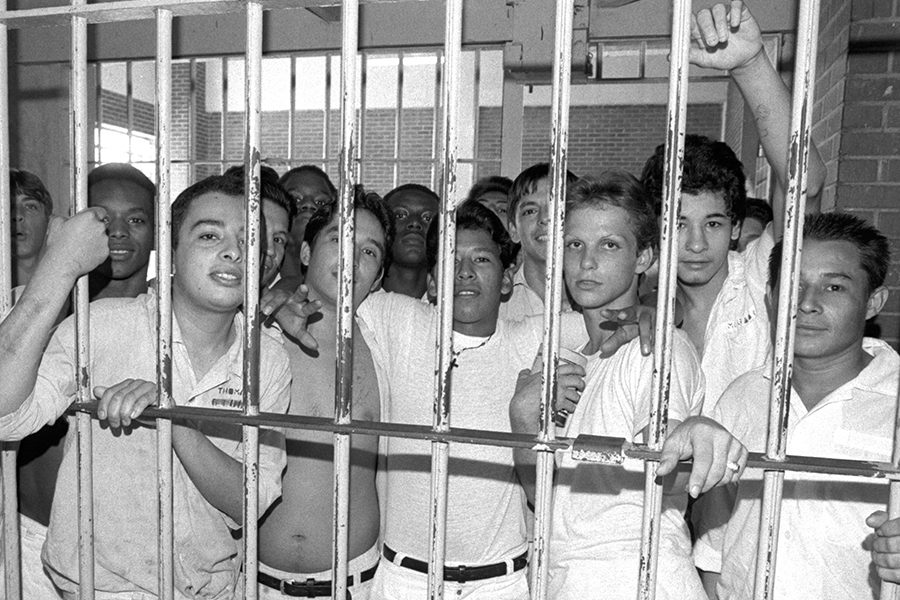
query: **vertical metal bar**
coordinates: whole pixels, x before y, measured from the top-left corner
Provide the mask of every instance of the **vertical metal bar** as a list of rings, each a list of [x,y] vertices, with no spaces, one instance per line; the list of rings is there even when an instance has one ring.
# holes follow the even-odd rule
[[[481,50],[474,50],[473,88],[472,99],[472,125],[474,132],[472,139],[472,153],[471,157],[472,171],[472,185],[478,180],[480,175],[480,164],[478,154],[478,142],[480,133],[479,104],[481,72]]]
[[[97,132],[94,141],[95,153],[93,157],[95,165],[99,165],[102,161],[102,143],[103,135],[102,133],[104,121],[104,113],[102,100],[103,96],[103,85],[102,81],[103,67],[103,63],[97,63],[95,66],[97,76],[96,79],[96,100]]]
[[[132,71],[133,61],[129,60],[125,62],[126,70],[126,92],[125,96],[126,104],[126,121],[127,143],[127,155],[129,163],[133,162],[133,92]]]
[[[360,59],[362,66],[360,77],[361,86],[360,89],[360,95],[358,100],[359,106],[359,119],[358,130],[365,133],[366,127],[366,97],[367,75],[369,59],[368,53],[361,53]],[[361,157],[365,151],[365,134],[359,136],[358,145],[358,157]],[[358,166],[360,180],[365,180],[366,176],[366,172],[362,163]]]
[[[774,461],[784,461],[786,452],[788,416],[791,391],[791,380],[794,346],[794,328],[796,319],[802,236],[807,190],[807,174],[810,139],[810,123],[813,100],[819,12],[819,0],[800,0],[798,12],[797,43],[793,87],[789,163],[789,179],[784,214],[784,235],[778,303],[778,312],[771,378],[771,390],[766,451],[766,459]],[[783,489],[784,472],[767,471],[764,475],[764,487],[755,575],[754,600],[763,600],[774,597],[775,565]]]
[[[401,141],[402,131],[403,93],[404,71],[404,54],[402,51],[398,53],[398,76],[397,80],[396,109],[394,123],[394,148],[393,152],[394,160],[392,183],[391,188],[399,186],[401,154],[402,148]]]
[[[186,160],[188,164],[189,181],[195,181],[199,179],[197,172],[197,137],[196,132],[198,127],[197,114],[197,102],[198,84],[196,76],[197,68],[197,62],[195,58],[191,58],[188,63],[188,75],[190,87],[188,95],[188,104],[187,149],[187,155]],[[204,77],[204,86],[206,81]]]
[[[669,393],[671,375],[677,266],[677,226],[680,204],[689,75],[688,57],[691,11],[691,0],[677,0],[673,10],[670,70],[663,194],[663,215],[661,233],[660,279],[657,306],[657,322],[654,347],[653,400],[651,404],[649,446],[654,449],[660,449],[667,430]],[[657,461],[646,461],[645,466],[645,483],[642,525],[640,572],[637,597],[641,600],[655,598],[662,495],[662,486],[656,483]]]
[[[0,178],[0,272],[0,314],[6,315],[12,306],[12,276],[11,213],[12,199],[9,184],[10,162],[8,88],[8,29],[6,23],[0,23]],[[3,536],[4,543],[2,547],[5,563],[5,580],[2,584],[5,598],[19,600],[21,575],[20,571],[19,522],[17,506],[17,489],[16,444],[3,444],[0,456],[0,468],[2,472]],[[7,10],[6,0],[0,0],[0,10]]]
[[[436,168],[436,163],[440,160],[439,156],[441,151],[440,145],[443,133],[439,132],[439,128],[442,122],[438,112],[438,108],[440,104],[443,86],[442,82],[444,61],[439,50],[436,54],[434,106],[432,125],[433,129],[431,171],[430,183],[429,187],[432,189],[437,189],[437,183],[439,175]]]
[[[296,105],[297,83],[296,65],[297,57],[291,54],[290,61],[290,85],[289,94],[290,92],[288,123],[288,131],[287,135],[288,139],[287,157],[288,161],[288,170],[292,167],[292,161],[294,157],[295,120]]]
[[[574,0],[559,0],[556,5],[552,88],[551,123],[550,214],[547,267],[544,278],[545,292],[545,306],[543,328],[542,398],[539,425],[539,439],[545,441],[555,439],[555,429],[552,417],[558,379],[559,329],[562,306],[562,280],[563,228],[565,217],[565,203],[572,50],[572,36],[574,13]],[[532,590],[536,599],[543,600],[547,597],[548,572],[548,551],[550,536],[554,456],[552,451],[538,451],[536,473],[534,541],[532,575]]]
[[[888,518],[893,519],[900,517],[900,482],[896,481],[892,481],[889,485]],[[898,402],[895,417],[894,439],[893,443],[892,464],[896,466],[900,464],[900,402]],[[900,595],[900,586],[894,583],[882,580],[879,599],[882,600],[897,600]]]
[[[170,9],[158,9],[156,16],[157,35],[156,60],[156,92],[157,180],[156,235],[157,309],[156,315],[157,339],[157,391],[158,405],[162,408],[171,408],[174,404],[172,398],[172,358],[171,247],[171,213],[170,208],[171,186],[171,169],[172,35],[173,16]],[[159,504],[159,533],[158,542],[159,564],[159,597],[163,600],[174,600],[174,531],[173,484],[172,422],[168,419],[157,419],[158,494]]]
[[[329,144],[331,128],[331,95],[332,81],[331,56],[330,54],[325,57],[326,64],[325,77],[325,107],[324,112],[323,135],[321,160],[326,161],[323,167],[327,173],[327,160],[330,155],[329,148]]]
[[[340,192],[339,219],[341,234],[338,256],[340,278],[338,319],[336,324],[337,348],[335,378],[334,423],[349,424],[351,417],[352,375],[353,371],[354,275],[355,237],[354,178],[358,121],[357,114],[358,0],[345,0],[342,4],[341,88],[341,111]],[[349,550],[349,502],[351,437],[347,434],[333,433],[334,452],[333,491],[335,502],[333,508],[333,549],[332,564],[333,598],[347,598],[347,585]]]
[[[220,58],[221,70],[221,107],[220,120],[221,142],[219,155],[220,165],[220,173],[225,171],[224,166],[226,162],[226,152],[228,132],[227,124],[228,100],[228,66],[229,62],[227,57]]]
[[[72,80],[70,93],[71,113],[71,151],[73,171],[71,197],[74,204],[72,212],[77,212],[87,207],[87,74],[87,20],[83,17],[73,15],[71,23],[72,63]],[[78,484],[79,577],[80,597],[85,600],[94,600],[94,545],[93,522],[92,455],[92,423],[89,413],[78,413],[76,420],[76,437]],[[87,276],[82,276],[75,285],[76,378],[78,402],[92,401],[89,366],[89,297]],[[73,0],[72,6],[76,9],[85,5],[85,0]]]
[[[440,221],[440,239],[438,261],[440,266],[438,300],[440,336],[436,352],[436,395],[434,403],[433,430],[448,431],[450,426],[450,403],[452,359],[453,315],[453,292],[455,273],[457,185],[458,132],[460,68],[462,33],[462,0],[446,0],[444,56],[442,72],[440,95],[442,133],[440,151],[440,184],[437,191],[442,201]],[[430,536],[429,545],[428,587],[431,600],[443,599],[443,591],[449,470],[449,443],[434,441],[432,445],[429,527]]]
[[[262,4],[251,0],[247,3],[246,24],[247,33],[245,103],[245,177],[247,197],[245,219],[245,270],[243,374],[243,411],[246,416],[259,414],[260,323],[259,317],[261,226],[260,167],[261,115],[261,85],[263,14]],[[259,427],[247,425],[243,427],[243,472],[244,486],[243,521],[244,526],[243,545],[245,559],[244,570],[244,599],[257,600],[259,493]]]

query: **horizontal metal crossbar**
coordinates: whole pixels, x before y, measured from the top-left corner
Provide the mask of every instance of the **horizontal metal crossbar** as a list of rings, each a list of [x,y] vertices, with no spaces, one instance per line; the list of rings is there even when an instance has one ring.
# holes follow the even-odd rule
[[[46,26],[70,25],[70,19],[75,16],[84,17],[89,24],[154,19],[158,9],[170,10],[175,17],[206,15],[218,15],[246,11],[247,0],[121,0],[113,2],[103,2],[95,4],[70,5],[42,8],[0,11],[0,23],[4,23],[11,29]],[[258,0],[264,10],[283,9],[299,9],[328,6],[340,6],[340,1],[304,0]],[[421,2],[425,0],[361,0],[360,4],[389,4],[403,1]]]
[[[632,443],[623,438],[603,436],[581,435],[575,438],[561,437],[540,442],[534,435],[450,427],[449,431],[434,431],[431,426],[354,420],[347,424],[336,424],[332,418],[269,413],[254,415],[216,409],[184,407],[165,409],[150,407],[141,416],[153,419],[188,419],[246,425],[334,432],[343,434],[374,435],[415,439],[551,451],[571,450],[574,460],[612,465],[622,465],[626,458],[657,462],[662,454],[643,444]],[[787,455],[784,461],[775,461],[766,458],[764,453],[750,452],[746,467],[772,471],[801,472],[873,478],[900,481],[900,469],[889,463],[791,455]],[[72,404],[69,413],[84,412],[96,417],[97,402]]]

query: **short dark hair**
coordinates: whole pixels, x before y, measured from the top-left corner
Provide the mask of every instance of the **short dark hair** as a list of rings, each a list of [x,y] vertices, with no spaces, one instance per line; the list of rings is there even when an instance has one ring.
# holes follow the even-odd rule
[[[375,193],[366,191],[361,184],[355,184],[354,189],[354,210],[366,209],[373,214],[382,226],[384,232],[385,242],[384,255],[382,268],[385,273],[391,264],[391,249],[395,234],[395,228],[393,218],[382,199]],[[339,204],[335,202],[318,207],[309,220],[304,231],[304,241],[313,249],[316,237],[332,220],[339,210]],[[301,270],[305,273],[307,267],[303,266]]]
[[[485,194],[495,192],[508,196],[513,183],[511,179],[501,176],[490,176],[479,179],[471,188],[466,200],[477,200]]]
[[[537,163],[525,169],[517,176],[513,182],[508,195],[507,215],[508,221],[512,222],[515,217],[515,212],[519,203],[524,196],[534,192],[540,180],[550,178],[550,163]],[[566,172],[566,186],[573,184],[578,178],[575,174],[568,170]]]
[[[456,230],[481,230],[487,232],[499,247],[501,263],[504,269],[508,268],[514,263],[516,254],[516,244],[513,243],[505,226],[496,214],[478,201],[469,200],[462,203],[456,211]],[[428,270],[430,271],[437,265],[440,232],[439,225],[439,219],[433,219],[429,227],[426,238],[426,254]]]
[[[234,196],[244,198],[245,194],[244,179],[225,175],[214,175],[205,178],[193,184],[180,193],[172,204],[171,212],[172,228],[172,246],[173,250],[177,248],[180,229],[184,222],[185,217],[193,201],[200,196],[207,193],[216,192],[229,196]]]
[[[287,211],[288,216],[289,230],[291,226],[296,212],[295,203],[291,200],[288,194],[279,182],[277,172],[270,166],[260,165],[260,194],[262,199],[271,201]],[[244,183],[245,172],[244,165],[234,165],[225,171],[224,175],[239,178],[242,184]]]
[[[611,170],[603,173],[598,177],[587,176],[580,179],[568,188],[566,202],[567,213],[581,207],[591,207],[608,205],[620,207],[627,212],[637,243],[639,252],[647,248],[655,248],[658,244],[658,221],[651,200],[641,184],[634,176],[623,170]]]
[[[148,192],[155,205],[157,194],[156,187],[152,181],[142,172],[130,164],[124,163],[108,163],[95,167],[88,175],[87,185],[89,198],[91,187],[105,181],[122,182],[129,182],[139,187]]]
[[[773,221],[774,217],[772,208],[768,202],[759,198],[752,198],[748,197],[746,200],[746,210],[744,219],[753,218],[759,221],[764,226],[770,222]]]
[[[393,197],[405,192],[413,191],[433,198],[439,208],[441,204],[441,200],[437,193],[424,185],[413,183],[407,183],[394,188],[384,195],[383,201],[387,206]]]
[[[36,200],[42,204],[46,215],[48,216],[52,213],[53,207],[53,202],[49,193],[40,178],[36,175],[28,171],[17,169],[10,169],[10,191],[14,202],[16,196],[20,194],[26,197]]]
[[[847,241],[854,245],[859,253],[861,266],[867,276],[869,294],[884,284],[890,263],[890,245],[887,238],[864,220],[849,213],[830,212],[806,216],[803,229],[803,238],[821,241]],[[769,262],[769,285],[774,288],[779,279],[782,256],[782,242],[778,241],[772,249]]]
[[[706,192],[722,192],[727,214],[734,223],[742,222],[745,216],[746,202],[745,177],[742,164],[730,147],[723,142],[712,140],[704,136],[690,134],[685,137],[682,188],[682,193],[695,194]],[[656,203],[657,214],[661,211],[665,156],[665,144],[660,144],[644,166],[641,178],[644,187]]]
[[[278,183],[284,186],[287,180],[293,176],[305,173],[310,173],[320,178],[325,182],[333,202],[337,197],[337,189],[325,171],[319,167],[314,165],[309,164],[292,168],[285,173],[279,178]]]

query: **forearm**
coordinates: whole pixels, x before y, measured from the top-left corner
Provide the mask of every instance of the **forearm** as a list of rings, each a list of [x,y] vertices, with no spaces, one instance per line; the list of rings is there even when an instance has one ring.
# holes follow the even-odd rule
[[[15,411],[27,398],[34,388],[41,359],[59,315],[64,306],[74,281],[49,265],[41,263],[20,299],[0,325],[0,416],[5,416]]]
[[[768,161],[774,171],[778,185],[781,190],[787,190],[789,178],[791,115],[791,94],[764,52],[760,51],[747,63],[730,71],[732,76],[753,115],[760,141]],[[823,187],[825,176],[825,166],[814,143],[810,143],[807,185],[808,198],[813,198],[819,195]],[[776,204],[773,208],[776,220],[776,235],[780,235],[780,223],[783,210],[783,195],[776,194]]]
[[[536,452],[532,450],[520,449],[514,449],[514,455],[515,469],[520,483],[526,496],[528,503],[534,507],[536,492]]]
[[[191,480],[206,500],[214,507],[239,524],[243,522],[243,472],[240,463],[217,447],[201,431],[185,425],[173,424],[173,449]]]

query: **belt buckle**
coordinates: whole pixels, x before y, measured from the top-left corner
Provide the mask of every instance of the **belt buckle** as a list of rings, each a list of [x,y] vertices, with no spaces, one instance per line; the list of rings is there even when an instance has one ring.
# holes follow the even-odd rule
[[[458,575],[458,583],[465,583],[467,580],[466,567],[465,565],[461,565],[456,568]]]

